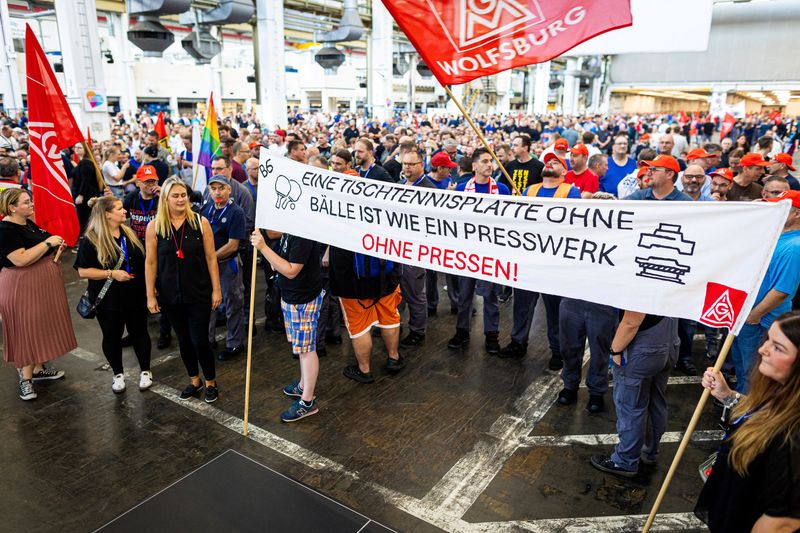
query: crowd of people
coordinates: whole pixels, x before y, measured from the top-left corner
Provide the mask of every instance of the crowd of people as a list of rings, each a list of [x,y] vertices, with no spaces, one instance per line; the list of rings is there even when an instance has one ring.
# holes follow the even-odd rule
[[[133,118],[118,114],[112,121],[111,138],[75,146],[63,154],[82,234],[74,262],[100,326],[103,351],[113,371],[112,391],[125,391],[121,348],[132,345],[140,366],[139,389],[146,390],[152,383],[148,313],[159,316],[158,349],[170,347],[174,331],[189,380],[180,398],[202,397],[209,404],[219,397],[215,366],[245,352],[253,255],[257,254],[267,284],[263,329],[285,332],[301,374],[282,391],[294,400],[280,419],[290,423],[318,413],[316,382],[327,345],[342,343],[342,325],[351,340],[356,361],[344,368],[344,376],[361,383],[374,383],[373,337],[380,337],[387,351],[386,372],[400,373],[408,363],[403,353],[425,344],[429,318],[439,313],[442,292],[455,321],[447,346],[456,353],[468,345],[474,333],[474,296],[481,296],[485,353],[506,359],[527,357],[534,311],[540,296],[544,306],[550,370],[560,371],[564,386],[553,401],[564,406],[576,403],[586,343],[590,353],[586,380],[589,413],[604,412],[611,363],[619,440],[612,454],[591,457],[593,467],[628,478],[656,460],[667,419],[666,388],[670,374],[696,375],[693,339],[701,326],[690,320],[650,315],[570,298],[505,287],[498,283],[422,269],[255,227],[259,155],[264,151],[303,163],[372,180],[479,194],[581,199],[660,201],[789,201],[791,209],[745,327],[736,339],[722,374],[704,373],[703,382],[723,404],[736,397],[736,431],[721,454],[732,467],[712,478],[744,477],[750,464],[775,447],[792,459],[799,430],[796,414],[781,415],[782,426],[769,420],[796,398],[797,315],[790,315],[800,282],[800,184],[794,176],[793,156],[800,141],[796,118],[764,114],[743,118],[720,140],[718,120],[669,115],[564,117],[560,116],[484,115],[475,118],[503,168],[470,128],[454,115],[399,114],[382,122],[357,114],[295,113],[287,126],[271,128],[245,112],[219,120],[220,153],[213,158],[205,191],[195,191],[191,127],[202,115],[165,119],[169,134],[161,140],[153,128],[153,117],[145,113]],[[35,225],[24,118],[6,119],[0,144],[0,300],[5,358],[20,370],[20,399],[35,399],[34,381],[63,378],[63,373],[43,365],[75,347],[61,272],[49,257],[64,241]],[[726,330],[704,327],[706,359],[716,361]],[[794,516],[799,512],[795,492],[779,495],[789,507],[765,506],[763,516]],[[512,299],[513,327],[506,335],[500,331],[500,306]],[[45,320],[58,327],[45,339],[34,334],[34,325]],[[775,347],[781,345],[784,374],[774,373]],[[225,345],[217,354],[216,330],[226,324]],[[401,339],[401,308],[407,308],[406,333]],[[703,499],[710,512],[722,502]],[[752,427],[766,428],[767,433],[754,436]],[[797,480],[796,461],[787,475]]]

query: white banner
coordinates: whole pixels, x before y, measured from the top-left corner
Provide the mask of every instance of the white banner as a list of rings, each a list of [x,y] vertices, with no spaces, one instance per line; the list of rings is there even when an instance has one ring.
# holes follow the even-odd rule
[[[788,203],[643,202],[639,201],[564,200],[465,193],[391,184],[323,170],[261,151],[256,227],[289,233],[345,249],[424,268],[468,276],[528,290],[586,300],[642,312],[690,319],[720,327],[736,323],[735,334],[747,316],[788,213]]]

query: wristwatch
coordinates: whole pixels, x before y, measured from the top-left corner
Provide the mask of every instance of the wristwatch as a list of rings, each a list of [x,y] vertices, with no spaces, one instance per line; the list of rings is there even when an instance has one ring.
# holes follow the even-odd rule
[[[47,246],[48,250],[52,249],[53,247],[53,246],[50,242],[46,241],[43,241],[46,246]]]
[[[613,356],[615,356],[622,355],[624,351],[625,350],[617,351],[610,350],[610,354]]]

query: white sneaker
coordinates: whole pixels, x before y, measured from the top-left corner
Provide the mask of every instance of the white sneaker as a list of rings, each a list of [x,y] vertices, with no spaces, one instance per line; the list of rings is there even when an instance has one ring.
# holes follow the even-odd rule
[[[152,371],[142,371],[140,375],[139,390],[144,391],[148,389],[152,386]]]
[[[112,391],[116,393],[120,393],[124,391],[126,387],[124,379],[124,374],[121,373],[114,376],[112,386]]]

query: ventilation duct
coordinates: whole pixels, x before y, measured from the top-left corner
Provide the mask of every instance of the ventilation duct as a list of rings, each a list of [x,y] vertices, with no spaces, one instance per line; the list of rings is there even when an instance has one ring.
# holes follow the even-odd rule
[[[410,66],[407,60],[404,55],[401,54],[396,56],[395,62],[393,64],[393,72],[394,76],[401,77],[405,75],[409,71]]]
[[[315,56],[315,60],[325,71],[325,75],[331,75],[336,73],[339,66],[341,66],[344,62],[345,56],[340,50],[333,46],[326,46],[319,50]]]
[[[160,22],[158,17],[162,15],[173,15],[186,12],[190,8],[191,0],[126,0],[127,16],[137,17],[137,23],[130,28],[127,34],[128,40],[143,51],[145,57],[161,57],[163,52],[174,42],[174,35]]]
[[[424,78],[428,78],[432,77],[432,72],[425,62],[421,58],[417,64],[416,68],[418,73]]]
[[[182,46],[187,53],[194,58],[197,64],[208,64],[212,58],[221,52],[221,43],[211,35],[209,26],[203,25],[197,25],[194,30],[181,41]]]
[[[165,27],[160,22],[157,17],[145,16],[141,16],[138,20],[135,25],[131,27],[127,33],[128,40],[143,51],[144,57],[162,57],[163,51],[173,44],[175,39],[173,34]]]
[[[179,23],[188,25],[199,24],[211,24],[216,25],[245,23],[251,20],[255,12],[254,6],[251,0],[221,0],[215,8],[205,11],[197,11],[183,14],[179,19]]]
[[[357,0],[344,0],[343,5],[343,12],[337,28],[331,31],[316,35],[315,39],[317,42],[328,43],[351,41],[357,41],[364,35],[364,26],[358,14]]]

